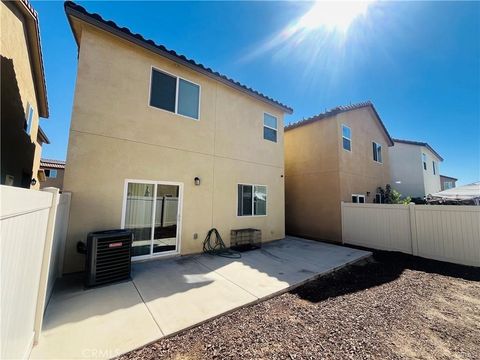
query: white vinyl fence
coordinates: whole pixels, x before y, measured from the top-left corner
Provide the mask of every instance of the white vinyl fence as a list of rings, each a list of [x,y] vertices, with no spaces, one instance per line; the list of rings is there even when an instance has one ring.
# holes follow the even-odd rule
[[[50,274],[50,261],[58,261],[59,254],[51,254],[55,241],[58,246],[65,240],[61,238],[65,225],[56,223],[58,202],[64,204],[58,208],[59,219],[65,219],[64,211],[68,213],[69,209],[63,201],[58,189],[50,188],[40,191],[24,189],[0,185],[1,204],[0,215],[1,251],[0,255],[1,263],[1,305],[0,310],[1,322],[0,345],[0,359],[27,358],[35,341],[37,341],[42,326],[43,316],[49,293],[53,284],[49,284],[48,277],[54,278],[58,273]]]
[[[397,251],[432,259],[468,265],[480,266],[480,206],[426,205],[359,204],[349,203],[342,203],[342,239],[344,243],[382,250]]]

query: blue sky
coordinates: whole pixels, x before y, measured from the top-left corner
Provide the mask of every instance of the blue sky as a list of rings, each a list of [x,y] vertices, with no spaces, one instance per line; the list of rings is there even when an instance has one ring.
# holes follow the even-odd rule
[[[321,27],[279,42],[275,40],[280,33],[297,22],[313,5],[307,2],[81,2],[85,8],[130,29],[254,88],[294,108],[294,114],[286,118],[287,123],[316,114],[332,107],[368,100],[373,102],[392,137],[428,142],[445,160],[440,166],[441,173],[459,178],[460,185],[480,180],[480,2],[386,2],[371,4],[365,16],[357,17],[346,33],[328,31]],[[33,5],[39,13],[43,53],[46,72],[50,117],[41,122],[52,143],[44,147],[43,158],[65,159],[76,75],[77,49],[63,9],[63,3],[34,1]]]

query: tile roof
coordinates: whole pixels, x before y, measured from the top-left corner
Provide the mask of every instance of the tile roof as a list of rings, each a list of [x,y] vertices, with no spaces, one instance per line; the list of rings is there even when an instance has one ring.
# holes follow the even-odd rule
[[[40,162],[40,166],[43,168],[50,168],[65,169],[65,165],[66,163],[65,161],[49,159],[41,159]]]
[[[393,141],[396,143],[400,143],[412,145],[423,146],[427,148],[436,156],[442,161],[444,160],[428,143],[424,142],[414,141],[410,140],[398,139],[394,138]]]
[[[451,179],[457,181],[459,180],[456,178],[445,175],[441,175],[440,173],[440,177],[442,178]]]
[[[298,121],[290,124],[285,127],[285,131],[286,131],[305,125],[324,119],[332,117],[338,114],[358,109],[370,107],[372,109],[385,133],[389,141],[389,146],[393,146],[393,140],[390,135],[379,115],[371,101],[364,102],[348,105],[342,106],[338,106],[319,114],[313,116],[309,118]]]
[[[77,18],[136,44],[178,63],[219,81],[236,89],[241,91],[281,109],[285,112],[291,114],[294,110],[290,107],[234,80],[209,68],[204,65],[166,48],[165,46],[157,44],[152,39],[145,39],[141,34],[135,34],[128,28],[119,26],[113,21],[103,19],[99,14],[94,13],[90,13],[83,7],[71,1],[66,1],[64,5],[67,16],[72,16]]]

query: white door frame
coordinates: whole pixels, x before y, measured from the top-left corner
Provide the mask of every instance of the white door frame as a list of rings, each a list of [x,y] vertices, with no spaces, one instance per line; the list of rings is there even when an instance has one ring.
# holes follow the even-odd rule
[[[176,242],[176,249],[174,250],[162,252],[154,254],[152,250],[153,246],[153,238],[151,241],[150,254],[137,256],[132,257],[132,261],[144,260],[149,259],[165,257],[181,254],[181,238],[182,220],[183,198],[183,183],[179,182],[131,179],[125,179],[124,184],[124,190],[122,206],[121,225],[121,229],[125,228],[126,203],[127,201],[128,183],[154,184],[154,204],[152,214],[153,228],[154,226],[156,208],[156,201],[157,185],[171,185],[179,187],[177,217]],[[154,236],[154,230],[152,233],[152,239]]]

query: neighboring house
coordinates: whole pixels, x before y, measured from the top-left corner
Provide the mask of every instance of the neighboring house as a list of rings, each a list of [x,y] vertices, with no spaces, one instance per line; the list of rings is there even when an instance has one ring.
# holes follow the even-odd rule
[[[354,105],[339,107],[285,127],[285,148],[286,226],[287,233],[321,240],[341,241],[341,202],[372,203],[381,201],[380,196],[377,192],[378,187],[385,187],[390,178],[389,158],[387,147],[394,145],[389,134],[372,103],[368,102]]]
[[[73,192],[66,248],[65,272],[82,270],[85,258],[76,252],[76,242],[86,240],[88,232],[122,227],[134,230],[133,260],[176,254],[200,253],[207,231],[216,226],[228,247],[231,229],[255,228],[261,230],[263,242],[284,238],[284,178],[283,119],[285,113],[292,113],[292,109],[254,90],[128,30],[87,11],[74,3],[65,2],[65,10],[79,49],[78,70],[63,190]]]
[[[42,159],[40,163],[40,171],[43,172],[44,179],[41,183],[40,187],[43,188],[50,187],[54,187],[58,188],[62,190],[63,188],[63,183],[65,167],[65,161],[56,160],[48,159]]]
[[[39,127],[39,117],[48,118],[48,105],[37,14],[27,0],[0,3],[0,49],[1,65],[1,171],[0,184],[39,189],[38,173],[41,155],[41,147],[44,142],[48,143],[48,139]]]
[[[451,177],[443,175],[440,175],[441,188],[442,192],[444,190],[446,190],[457,187],[456,186],[456,181],[458,181],[458,179]]]
[[[394,139],[395,146],[389,148],[391,171],[392,187],[401,193],[403,197],[422,198],[429,194],[435,193],[441,190],[439,164],[444,160],[428,143],[407,140]]]

